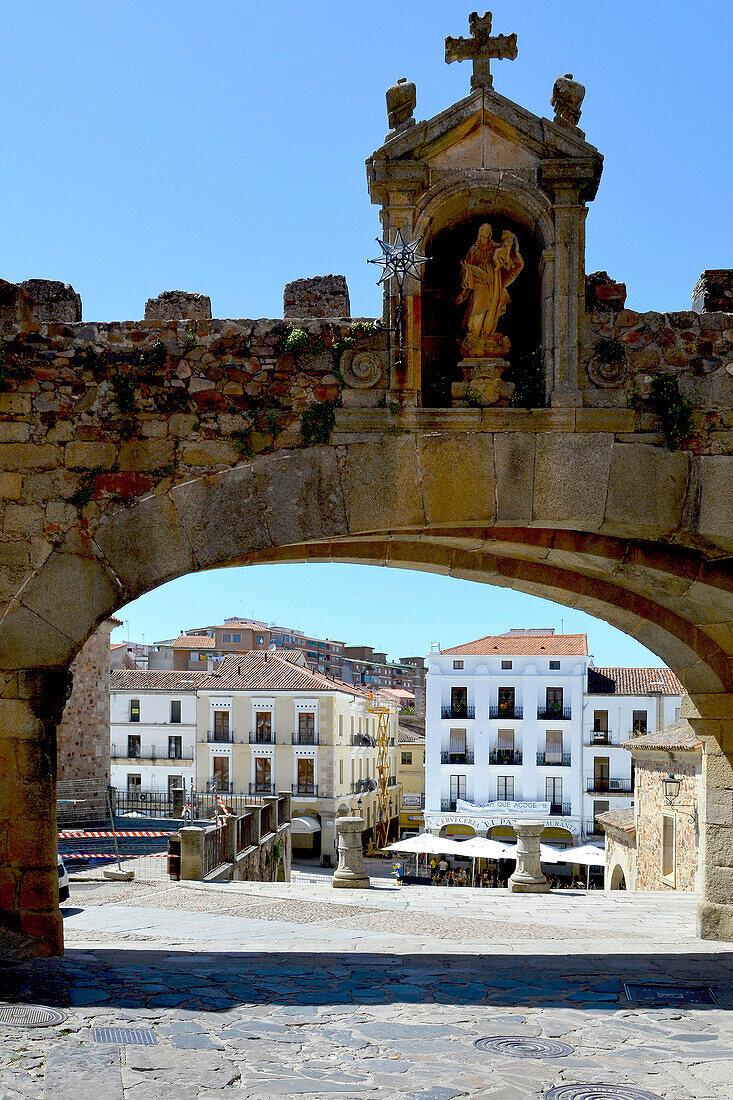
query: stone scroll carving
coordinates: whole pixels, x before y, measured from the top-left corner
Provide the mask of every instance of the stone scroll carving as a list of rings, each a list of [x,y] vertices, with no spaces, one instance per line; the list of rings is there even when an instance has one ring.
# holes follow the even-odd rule
[[[372,351],[347,350],[342,355],[339,363],[339,367],[346,386],[361,390],[368,390],[376,387],[384,380],[384,365],[379,355]]]

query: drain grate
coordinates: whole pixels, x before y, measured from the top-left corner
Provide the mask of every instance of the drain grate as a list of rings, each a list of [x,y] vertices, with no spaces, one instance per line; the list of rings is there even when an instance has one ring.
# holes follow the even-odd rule
[[[664,1100],[659,1095],[648,1091],[622,1085],[595,1083],[590,1084],[571,1084],[554,1087],[545,1093],[545,1100]]]
[[[525,1038],[517,1036],[489,1036],[475,1041],[474,1045],[484,1052],[499,1054],[520,1058],[555,1058],[566,1057],[574,1052],[574,1048],[568,1044],[556,1041],[536,1038]]]
[[[624,982],[624,989],[628,1001],[643,1003],[678,1006],[679,1005],[714,1005],[718,1003],[711,988],[707,986],[689,986],[655,985],[631,983]]]
[[[59,1011],[41,1006],[25,1005],[0,1005],[0,1024],[24,1027],[41,1027],[58,1025],[66,1020],[66,1014]]]
[[[95,1042],[107,1044],[140,1045],[157,1045],[157,1039],[154,1032],[150,1029],[117,1027],[93,1027],[92,1032],[92,1038]]]

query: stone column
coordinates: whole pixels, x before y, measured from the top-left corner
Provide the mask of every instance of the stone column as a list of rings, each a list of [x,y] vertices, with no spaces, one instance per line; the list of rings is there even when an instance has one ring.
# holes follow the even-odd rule
[[[190,826],[179,830],[181,841],[180,880],[202,881],[203,877],[204,847],[204,839],[205,829],[200,827]]]
[[[517,835],[517,858],[516,867],[508,882],[508,889],[513,892],[549,892],[550,886],[546,881],[540,865],[540,839],[545,827],[544,822],[535,820],[519,821],[515,820],[511,823]]]
[[[692,694],[683,705],[682,716],[688,718],[695,733],[703,743],[702,776],[702,797],[699,812],[702,876],[702,898],[698,906],[698,933],[703,939],[733,940],[733,694]]]
[[[581,293],[584,297],[584,228],[586,209],[578,201],[576,188],[557,188],[554,202],[556,238],[554,265],[554,384],[551,401],[553,407],[575,407],[582,403],[578,377],[578,346],[582,304]]]
[[[56,730],[71,688],[71,676],[67,668],[0,672],[0,925],[29,939],[27,948],[30,955],[57,955],[63,953],[63,931],[58,899],[56,796]]]
[[[335,818],[335,825],[338,837],[338,865],[332,880],[332,887],[337,888],[347,888],[364,889],[370,887],[370,880],[364,867],[362,851],[362,832],[364,825],[364,819],[356,816],[348,817]]]

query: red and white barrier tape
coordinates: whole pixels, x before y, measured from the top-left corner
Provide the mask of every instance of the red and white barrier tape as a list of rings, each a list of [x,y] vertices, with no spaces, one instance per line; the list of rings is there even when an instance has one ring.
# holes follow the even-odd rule
[[[120,831],[116,832],[110,831],[70,830],[65,830],[58,833],[58,839],[81,838],[81,839],[102,838],[110,838],[116,836],[119,838],[142,837],[167,837],[177,835],[177,833],[166,831]]]

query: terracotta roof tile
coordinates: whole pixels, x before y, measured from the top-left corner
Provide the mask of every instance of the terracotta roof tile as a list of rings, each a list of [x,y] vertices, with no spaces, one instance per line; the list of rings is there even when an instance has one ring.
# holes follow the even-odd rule
[[[595,820],[603,826],[610,826],[629,833],[635,832],[635,819],[633,807],[619,808],[621,809],[610,810],[596,816]]]
[[[338,691],[368,699],[371,694],[360,688],[315,672],[295,662],[296,652],[290,660],[281,650],[276,652],[256,650],[237,654],[228,654],[218,666],[215,673],[206,673],[199,690],[236,690],[245,691],[292,690],[312,692]]]
[[[404,726],[398,724],[398,744],[418,744],[425,745],[425,734]]]
[[[159,690],[181,692],[194,692],[207,674],[202,672],[124,669],[111,669],[110,674],[110,690],[131,691],[155,691]]]
[[[207,635],[187,635],[183,634],[176,638],[173,642],[173,648],[182,649],[191,649],[195,650],[211,648],[212,649],[216,648],[216,644],[215,639]]]
[[[489,636],[442,650],[442,654],[483,655],[492,656],[575,656],[584,656],[588,654],[587,634],[547,635],[504,634],[496,636]]]
[[[668,727],[660,731],[639,736],[624,742],[623,746],[634,752],[638,750],[652,750],[657,749],[702,750],[702,744],[686,720]]]
[[[659,691],[654,685],[661,684],[661,695],[686,695],[686,689],[674,673],[669,668],[622,668],[618,667],[602,668],[597,667],[588,669],[588,685],[587,694],[640,696]]]

